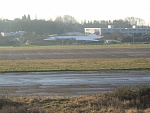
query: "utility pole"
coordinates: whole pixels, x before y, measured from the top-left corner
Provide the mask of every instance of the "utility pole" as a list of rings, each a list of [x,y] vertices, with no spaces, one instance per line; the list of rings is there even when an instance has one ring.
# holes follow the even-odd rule
[[[134,42],[134,31],[133,33],[133,44]]]

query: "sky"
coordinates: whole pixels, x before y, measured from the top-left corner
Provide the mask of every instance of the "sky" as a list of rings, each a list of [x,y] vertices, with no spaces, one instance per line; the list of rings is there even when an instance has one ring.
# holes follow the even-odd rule
[[[123,19],[127,17],[137,17],[142,19],[146,21],[146,22],[150,22],[150,0],[1,0],[0,3],[1,4],[0,9],[0,18],[9,19],[20,18],[24,15],[30,15],[31,19],[35,19],[35,18],[39,19],[43,19],[47,20],[51,18],[54,19],[59,16],[69,15],[74,17],[75,19],[79,21],[90,20],[108,20]]]

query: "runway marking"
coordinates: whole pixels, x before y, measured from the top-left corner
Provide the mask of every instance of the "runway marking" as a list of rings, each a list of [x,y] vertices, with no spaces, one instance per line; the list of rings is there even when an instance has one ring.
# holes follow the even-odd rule
[[[27,60],[31,59],[28,57],[27,56],[24,52],[23,50],[23,53],[25,57],[26,61]]]

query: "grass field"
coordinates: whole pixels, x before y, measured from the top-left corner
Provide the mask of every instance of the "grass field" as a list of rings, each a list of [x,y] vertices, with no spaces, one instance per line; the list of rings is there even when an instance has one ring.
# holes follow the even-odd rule
[[[53,59],[36,59],[20,60],[14,59],[16,60],[0,60],[0,72],[18,72],[44,71],[57,71],[80,70],[120,70],[127,69],[125,70],[136,69],[150,69],[150,59],[149,57],[143,58],[142,57],[138,58],[94,58],[74,58],[76,57],[71,58],[59,59],[60,58],[55,59],[55,54]],[[39,46],[19,47],[0,47],[0,51],[4,51],[3,52],[10,50],[8,54],[15,52],[14,50],[35,50],[36,51],[41,49],[44,50],[69,50],[82,49],[87,50],[94,49],[104,49],[121,48],[150,48],[150,45],[143,45],[145,44],[137,45],[130,45],[125,44],[121,45],[88,45],[82,46],[84,45],[68,46]],[[21,54],[20,51],[17,53],[19,57],[22,53],[23,54],[25,58],[28,54],[26,55],[22,52]],[[34,57],[37,58],[39,54],[35,54]],[[32,52],[33,51],[30,51],[31,56],[33,57]],[[90,53],[89,53],[87,54],[83,54],[86,55],[90,55]],[[43,55],[45,54],[47,53],[43,53]],[[62,53],[59,55],[63,55]],[[94,54],[95,53],[91,53],[91,54]],[[68,55],[69,54],[65,55],[68,56]],[[4,58],[6,57],[4,56],[3,56]]]
[[[0,72],[23,72],[21,71],[25,72],[44,71],[66,71],[70,70],[75,71],[81,70],[79,71],[85,70],[89,71],[88,70],[92,71],[97,70],[120,70],[127,69],[125,70],[138,69],[150,69],[150,58],[112,58],[109,59],[105,58],[89,59],[62,59],[44,60],[4,60],[0,60]]]
[[[94,49],[109,48],[150,48],[150,44],[114,44],[110,45],[68,45],[68,46],[66,45],[62,46],[64,45],[60,46],[62,45],[48,46],[20,46],[16,47],[8,46],[2,46],[1,45],[0,50],[31,50],[35,49],[33,50],[38,49],[62,49],[60,50],[65,49]]]

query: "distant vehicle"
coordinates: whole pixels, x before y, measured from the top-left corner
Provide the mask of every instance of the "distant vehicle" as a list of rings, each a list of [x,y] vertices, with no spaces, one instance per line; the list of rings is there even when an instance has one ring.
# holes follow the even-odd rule
[[[142,44],[149,44],[149,42],[145,42]]]
[[[43,40],[51,40],[49,41],[56,40],[61,40],[59,41],[63,40],[61,41],[66,40],[73,40],[86,41],[99,41],[100,37],[101,38],[105,36],[101,36],[99,31],[95,31],[95,33],[94,34],[84,35],[70,36],[58,36],[55,34],[56,35],[51,35],[51,36]]]
[[[116,40],[107,40],[106,39],[105,44],[117,44],[122,43],[120,41]]]

